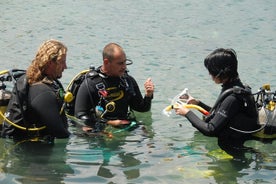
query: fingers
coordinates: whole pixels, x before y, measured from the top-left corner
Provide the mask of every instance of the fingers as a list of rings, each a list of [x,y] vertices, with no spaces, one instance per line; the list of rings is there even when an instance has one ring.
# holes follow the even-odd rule
[[[144,85],[146,89],[154,86],[154,85],[151,78],[148,78],[144,84]]]
[[[176,106],[175,108],[174,106],[175,112],[178,116],[179,115],[185,116],[189,111],[189,109],[184,106],[180,107],[181,106]]]
[[[178,107],[176,110],[175,108],[175,114],[177,115],[181,115],[181,111]]]
[[[149,78],[145,81],[147,82],[151,82],[152,80],[153,79]]]
[[[120,120],[120,124],[129,124],[130,122],[131,121],[125,120]]]
[[[182,113],[180,112],[182,112],[180,108],[176,108],[175,110],[175,114],[178,115],[182,115]]]
[[[121,120],[117,119],[119,120],[109,120],[108,123],[109,125],[116,126],[128,124],[131,122],[127,120]]]
[[[154,89],[154,85],[151,78],[149,78],[145,81],[144,85],[146,93],[146,96],[151,97],[153,95]]]
[[[93,128],[92,127],[84,126],[82,128],[83,131],[88,132],[93,130]]]

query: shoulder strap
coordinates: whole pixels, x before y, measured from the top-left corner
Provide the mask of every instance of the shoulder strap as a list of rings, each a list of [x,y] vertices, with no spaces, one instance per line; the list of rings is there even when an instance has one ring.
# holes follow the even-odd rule
[[[28,97],[29,87],[28,80],[26,74],[22,74],[18,79],[14,81],[14,92],[16,96],[17,102],[18,100],[18,105],[22,115],[22,119],[25,127],[28,129],[28,124],[26,119],[26,115],[25,113],[27,109],[28,103]]]
[[[230,88],[226,90],[222,93],[221,93],[219,97],[212,108],[210,112],[211,112],[215,109],[216,109],[219,104],[228,96],[232,94],[238,94],[247,95],[252,94],[251,91],[250,87],[246,86],[247,87],[243,88],[239,86],[235,86],[232,88]]]
[[[134,83],[133,79],[129,74],[128,76],[128,71],[126,71],[124,76],[122,77],[121,78],[122,81],[127,92],[133,96],[137,95],[136,94],[134,87],[134,86],[133,82]]]
[[[102,76],[100,74],[97,70],[93,69],[92,70],[85,74],[85,76],[84,81],[87,88],[90,100],[90,102],[94,104],[94,102],[93,98],[91,94],[90,88],[88,84],[88,81],[89,79],[92,80],[96,81],[94,82],[96,85],[96,86],[100,84],[101,83],[103,84]]]

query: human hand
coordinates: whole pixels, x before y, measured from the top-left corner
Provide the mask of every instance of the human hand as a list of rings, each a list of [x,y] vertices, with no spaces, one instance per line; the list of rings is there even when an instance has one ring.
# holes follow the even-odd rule
[[[131,122],[127,120],[109,120],[108,119],[107,124],[114,126],[118,126],[128,124]]]
[[[187,104],[191,104],[198,105],[199,103],[199,101],[191,96],[190,94],[189,97],[187,100]]]
[[[189,109],[184,106],[175,106],[174,109],[176,114],[179,115],[185,116],[189,111]]]
[[[84,132],[89,132],[93,130],[93,128],[89,126],[83,126],[82,129]]]
[[[180,101],[185,101],[185,103],[190,104],[198,105],[199,101],[193,97],[189,94],[185,94],[179,97]]]
[[[151,79],[152,78],[148,78],[144,84],[145,89],[145,93],[147,94],[144,94],[148,97],[152,97],[154,92],[154,85]]]

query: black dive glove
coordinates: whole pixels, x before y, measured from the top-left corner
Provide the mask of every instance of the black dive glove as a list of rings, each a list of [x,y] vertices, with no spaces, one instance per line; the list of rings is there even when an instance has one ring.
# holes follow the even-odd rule
[[[84,124],[88,126],[92,126],[91,120],[89,116],[87,115],[83,115],[79,117],[80,120],[81,118],[81,120]]]
[[[87,126],[89,126],[93,128],[93,131],[98,132],[103,131],[106,125],[107,120],[102,118],[101,119],[97,118],[93,118],[93,120],[87,115],[83,115],[78,118],[81,119],[82,122]],[[91,122],[96,122],[94,123]]]

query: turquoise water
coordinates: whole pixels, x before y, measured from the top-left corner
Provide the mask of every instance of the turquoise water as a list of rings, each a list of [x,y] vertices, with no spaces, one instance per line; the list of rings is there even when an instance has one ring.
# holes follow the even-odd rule
[[[241,79],[256,91],[265,83],[270,83],[272,89],[276,89],[275,57],[276,53],[276,1],[272,0],[263,1],[255,0],[216,0],[182,1],[146,0],[134,1],[130,0],[54,1],[9,1],[1,0],[0,5],[0,46],[1,70],[13,68],[26,68],[30,63],[39,45],[45,40],[53,38],[63,41],[68,47],[67,69],[63,75],[62,81],[65,87],[74,75],[91,65],[101,65],[101,50],[108,42],[116,42],[123,46],[129,58],[135,62],[129,68],[130,72],[137,80],[141,88],[147,77],[151,77],[155,83],[156,90],[151,112],[143,114],[137,112],[137,118],[145,125],[129,133],[119,133],[112,138],[98,136],[92,137],[82,136],[77,128],[71,127],[73,134],[68,140],[58,140],[53,148],[34,144],[28,145],[24,144],[14,145],[11,141],[0,139],[0,183],[8,183],[114,183],[240,183],[276,183],[276,157],[275,153],[276,143],[266,144],[256,141],[250,141],[245,144],[256,149],[258,153],[246,155],[246,159],[238,160],[224,159],[213,153],[219,149],[216,143],[216,138],[205,137],[193,128],[186,119],[173,114],[169,117],[162,115],[162,109],[170,103],[169,99],[187,87],[192,95],[210,104],[214,103],[220,87],[213,83],[203,65],[203,58],[217,47],[230,47],[236,50],[239,61],[239,71]]]

